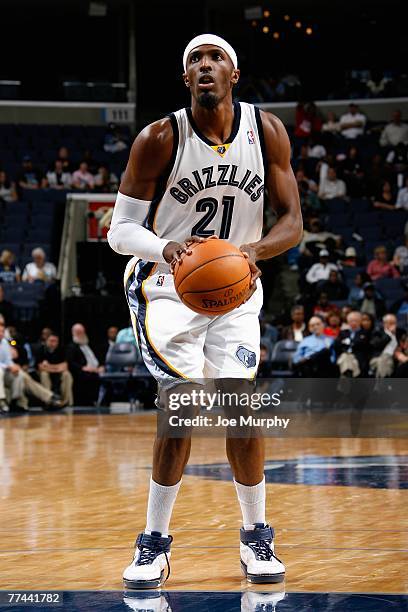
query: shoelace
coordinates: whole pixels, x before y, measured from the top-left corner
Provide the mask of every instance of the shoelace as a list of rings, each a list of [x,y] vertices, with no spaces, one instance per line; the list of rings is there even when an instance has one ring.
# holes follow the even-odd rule
[[[167,554],[168,552],[162,551],[160,547],[146,548],[148,547],[142,547],[138,549],[140,550],[140,554],[137,560],[137,565],[151,564],[159,554],[164,554],[166,559],[167,567],[167,575],[166,580],[170,577],[170,566]]]
[[[255,553],[257,560],[267,561],[271,561],[275,556],[270,546],[271,541],[265,540],[261,540],[254,542],[248,542],[249,548]]]

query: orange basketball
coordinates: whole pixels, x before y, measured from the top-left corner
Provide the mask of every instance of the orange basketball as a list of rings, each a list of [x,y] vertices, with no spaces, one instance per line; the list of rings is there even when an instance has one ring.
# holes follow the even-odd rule
[[[223,314],[229,312],[238,306],[246,299],[249,289],[251,274],[248,262],[241,251],[229,242],[219,239],[213,239],[200,243],[194,243],[189,247],[192,251],[191,255],[183,255],[181,264],[176,264],[174,271],[174,281],[176,290],[183,303],[197,313],[211,316]]]

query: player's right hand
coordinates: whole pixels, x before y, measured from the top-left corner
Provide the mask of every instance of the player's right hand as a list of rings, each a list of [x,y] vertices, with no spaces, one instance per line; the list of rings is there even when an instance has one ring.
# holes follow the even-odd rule
[[[207,238],[196,236],[190,236],[182,243],[175,242],[171,241],[164,247],[163,251],[163,255],[167,263],[169,263],[171,272],[174,273],[174,268],[177,263],[182,263],[182,256],[191,254],[192,250],[189,248],[192,244],[197,243],[201,243],[206,241],[210,239],[219,238],[215,235]]]

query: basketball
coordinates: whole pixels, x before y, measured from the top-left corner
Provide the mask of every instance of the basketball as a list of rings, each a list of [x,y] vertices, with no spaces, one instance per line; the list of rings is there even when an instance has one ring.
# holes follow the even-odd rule
[[[199,243],[195,243],[190,246],[192,254],[183,256],[181,264],[176,264],[174,271],[174,281],[176,290],[183,303],[197,313],[213,316],[228,313],[244,302],[248,293],[250,284],[251,274],[248,262],[241,251],[231,243],[220,239],[214,239]]]

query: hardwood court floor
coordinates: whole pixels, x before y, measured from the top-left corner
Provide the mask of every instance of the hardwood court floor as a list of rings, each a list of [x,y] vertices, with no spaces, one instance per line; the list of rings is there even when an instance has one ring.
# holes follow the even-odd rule
[[[52,589],[113,590],[122,588],[121,573],[130,560],[136,534],[143,529],[155,419],[154,415],[99,415],[57,414],[0,420],[0,512],[0,589]],[[408,481],[407,442],[401,439],[288,439],[267,439],[267,459],[285,461],[297,459],[300,477],[288,484],[267,484],[267,517],[276,530],[277,553],[287,565],[286,591],[314,591],[408,593],[408,489],[398,488],[401,477]],[[194,441],[189,474],[185,475],[173,516],[171,532],[174,536],[171,577],[166,589],[235,591],[245,587],[239,568],[238,530],[240,525],[240,512],[231,480],[223,480],[219,467],[211,468],[211,464],[226,464],[223,440],[201,438]],[[349,467],[340,464],[341,477],[347,486],[326,484],[303,484],[301,462],[328,458],[324,469],[329,482],[335,482],[336,465],[330,463],[332,457],[371,457],[374,467],[366,467],[374,486],[354,486],[359,466],[352,462]],[[386,488],[375,488],[377,470],[375,458],[399,456],[402,466],[392,466],[388,472]],[[318,464],[311,469],[318,482],[323,467]]]

